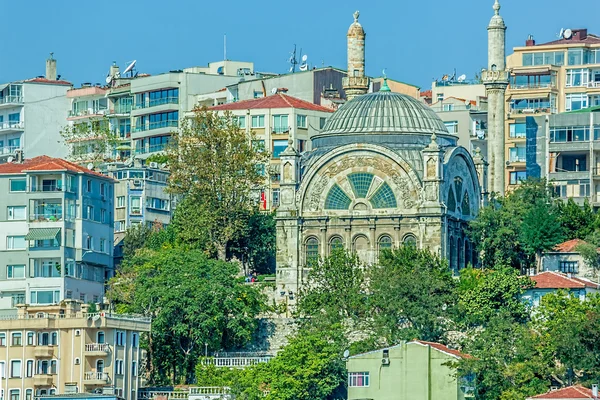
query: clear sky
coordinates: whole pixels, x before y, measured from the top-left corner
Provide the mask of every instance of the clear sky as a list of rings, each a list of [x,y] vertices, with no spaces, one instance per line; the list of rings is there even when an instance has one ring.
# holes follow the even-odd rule
[[[44,75],[46,58],[51,50],[58,61],[58,73],[78,86],[83,82],[103,83],[113,60],[124,68],[128,61],[137,60],[137,71],[153,74],[205,64],[223,59],[223,35],[227,34],[227,59],[255,62],[255,70],[282,73],[289,69],[287,61],[295,43],[307,54],[312,65],[330,65],[346,69],[346,33],[355,10],[360,10],[360,20],[367,33],[366,54],[368,75],[379,76],[384,67],[390,78],[405,81],[426,88],[430,87],[432,79],[454,71],[472,78],[487,63],[487,25],[493,13],[493,0],[375,0],[365,1],[351,0],[255,1],[228,0],[124,0],[120,1],[68,0],[0,0],[0,12],[4,20],[0,41],[0,83]],[[501,0],[503,15],[508,26],[507,48],[523,45],[529,33],[539,42],[554,40],[561,28],[583,28],[600,35],[600,0],[572,4],[564,0]]]

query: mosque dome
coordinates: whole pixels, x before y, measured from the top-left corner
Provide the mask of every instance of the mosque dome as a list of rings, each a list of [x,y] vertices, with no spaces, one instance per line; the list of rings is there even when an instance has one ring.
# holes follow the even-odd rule
[[[329,117],[323,129],[318,136],[380,134],[401,134],[450,135],[444,123],[430,107],[412,97],[382,89],[381,91],[358,96],[347,102]]]

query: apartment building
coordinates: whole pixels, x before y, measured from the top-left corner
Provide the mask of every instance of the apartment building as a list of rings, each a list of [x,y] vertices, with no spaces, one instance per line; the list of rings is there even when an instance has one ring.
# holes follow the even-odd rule
[[[72,87],[71,83],[60,79],[56,72],[56,60],[51,56],[46,62],[46,74],[35,78],[0,84],[0,163],[4,163],[11,157],[15,158],[15,151],[22,151],[26,157],[31,158],[41,155],[49,155],[55,157],[63,157],[67,156],[67,150],[61,142],[60,132],[63,126],[69,107],[69,102],[66,96],[67,91]]]
[[[527,159],[532,163],[536,156],[528,151],[529,137],[527,123],[527,118],[580,110],[600,105],[600,36],[588,33],[587,29],[567,29],[562,31],[560,39],[538,45],[532,37],[528,38],[525,46],[514,48],[514,52],[507,59],[507,67],[510,71],[510,84],[506,93],[507,116],[506,121],[506,182],[510,189],[511,177],[524,177],[537,172],[527,167]]]
[[[80,396],[84,393],[111,395],[128,400],[136,400],[138,391],[143,382],[140,368],[143,364],[144,354],[140,347],[140,334],[150,331],[151,324],[149,319],[137,316],[117,315],[106,312],[89,312],[88,305],[76,300],[66,300],[56,305],[38,306],[19,304],[17,313],[11,317],[3,317],[0,329],[0,382],[3,398],[14,400],[32,400],[41,396]]]
[[[40,156],[23,161],[18,160],[0,165],[0,193],[4,193],[0,205],[0,311],[5,314],[14,314],[16,305],[23,303],[34,305],[55,304],[66,299],[76,299],[86,302],[101,302],[104,297],[104,282],[113,275],[113,180],[106,176],[61,159]]]
[[[279,205],[280,161],[280,154],[288,147],[288,140],[293,140],[296,148],[300,153],[309,149],[309,139],[324,126],[326,120],[334,110],[299,99],[283,93],[278,93],[267,97],[235,102],[212,107],[213,111],[224,112],[229,111],[237,117],[241,128],[245,129],[248,133],[253,132],[256,136],[257,144],[272,154],[270,164],[265,170],[265,174],[269,179],[266,191],[261,196],[262,209],[271,209]]]

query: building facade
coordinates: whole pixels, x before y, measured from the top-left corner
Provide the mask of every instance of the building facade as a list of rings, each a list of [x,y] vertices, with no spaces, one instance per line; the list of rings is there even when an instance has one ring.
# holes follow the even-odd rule
[[[0,309],[5,313],[14,313],[17,304],[29,304],[33,305],[54,304],[66,299],[75,299],[87,302],[103,302],[105,280],[113,276],[113,179],[64,160],[42,156],[21,162],[0,164],[0,191],[4,194],[0,210]]]
[[[241,128],[246,130],[248,134],[252,132],[255,136],[256,144],[271,154],[271,160],[264,172],[268,181],[261,199],[261,208],[270,210],[279,206],[281,174],[280,155],[287,148],[289,139],[293,141],[296,149],[301,152],[310,150],[310,140],[325,125],[326,119],[333,113],[332,109],[317,105],[288,95],[284,93],[278,93],[267,97],[235,102],[212,107],[213,111],[224,112],[229,111],[238,119]]]
[[[150,320],[146,318],[112,314],[107,312],[88,312],[88,306],[76,300],[66,300],[57,305],[49,306],[36,306],[20,305],[17,314],[10,318],[3,318],[0,333],[0,384],[5,398],[13,400],[32,400],[41,396],[55,395],[112,394],[116,397],[128,400],[136,400],[138,391],[142,384],[144,352],[140,347],[140,334],[150,331]]]
[[[43,155],[48,155],[54,157],[67,157],[67,148],[62,144],[60,132],[63,127],[69,108],[69,102],[66,96],[67,91],[72,87],[71,83],[60,79],[56,72],[56,60],[51,57],[46,61],[46,75],[26,80],[0,84],[0,163],[7,162],[8,158],[15,158],[17,151],[24,153],[24,157],[31,158]]]
[[[578,298],[583,301],[589,294],[597,293],[600,288],[599,284],[586,278],[576,277],[571,274],[564,274],[559,272],[549,271],[545,271],[530,277],[535,287],[525,290],[521,298],[533,307],[538,307],[543,296],[552,293],[556,293],[558,290],[567,292],[571,295]]]
[[[507,109],[506,130],[507,184],[510,185],[511,175],[539,177],[540,171],[533,162],[537,149],[532,144],[539,146],[539,142],[533,142],[536,121],[543,120],[537,117],[589,109],[600,106],[600,37],[587,32],[587,29],[566,29],[558,40],[538,45],[532,37],[528,38],[524,47],[515,47],[513,53],[507,59],[507,66],[510,70],[510,85],[507,91],[506,105]],[[563,140],[562,144],[550,144],[551,148],[558,146],[572,154],[564,154],[567,158],[574,154],[570,149],[570,144]],[[589,154],[588,165],[595,165],[593,153]],[[572,146],[577,153],[576,147],[581,147],[580,142]],[[595,186],[591,185],[591,193],[595,193]],[[597,139],[585,138],[584,142]],[[572,117],[555,117],[559,119]],[[578,179],[568,179],[574,181]]]
[[[460,379],[456,377],[457,371],[448,364],[468,356],[438,343],[427,342],[415,340],[407,343],[403,343],[387,348],[349,357],[346,361],[348,373],[348,400],[362,400],[366,399],[389,400],[401,399],[422,400],[436,399],[443,400],[460,400],[474,396],[474,379]]]

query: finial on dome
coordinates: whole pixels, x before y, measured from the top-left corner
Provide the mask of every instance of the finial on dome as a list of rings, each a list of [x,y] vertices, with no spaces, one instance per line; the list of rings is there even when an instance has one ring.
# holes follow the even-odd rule
[[[384,74],[384,79],[383,84],[379,91],[382,92],[391,92],[391,90],[388,85],[387,80],[387,78]]]
[[[360,13],[358,10],[353,13],[354,21],[355,23],[358,22],[358,19],[360,15]]]
[[[499,2],[499,0],[495,0],[495,2],[493,8],[495,12],[495,15],[499,15],[499,12],[501,8],[501,6]]]
[[[432,143],[436,143],[437,137],[435,133],[434,132],[431,136],[431,141]]]

